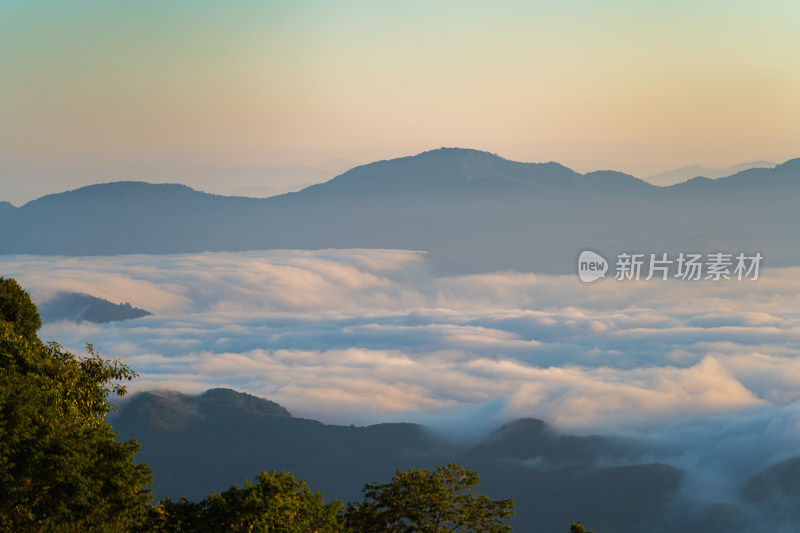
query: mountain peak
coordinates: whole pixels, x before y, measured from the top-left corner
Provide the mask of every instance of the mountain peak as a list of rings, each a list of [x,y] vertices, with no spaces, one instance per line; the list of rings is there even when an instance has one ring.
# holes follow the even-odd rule
[[[205,417],[220,417],[229,419],[233,418],[254,421],[264,418],[292,418],[291,413],[281,405],[266,399],[230,389],[219,388],[208,390],[199,395],[190,395],[168,390],[142,392],[135,395],[129,400],[119,417],[125,418],[138,417],[148,426],[170,431],[181,431],[186,429],[192,421]]]
[[[291,413],[281,405],[266,399],[246,393],[227,388],[216,388],[207,390],[198,397],[198,402],[206,412],[230,413],[232,411],[255,415],[283,417],[292,417]]]
[[[523,187],[530,191],[536,190],[540,192],[571,185],[580,175],[558,163],[527,163],[512,161],[488,152],[473,149],[444,147],[423,152],[413,156],[381,161],[357,167],[327,182],[309,187],[297,194],[304,195],[323,195],[329,198],[336,195],[359,195],[389,192],[393,194],[462,194],[468,190],[493,192]]]
[[[49,194],[27,203],[26,206],[58,197],[68,196],[73,197],[106,197],[122,195],[131,196],[143,196],[167,194],[171,196],[182,195],[205,194],[180,183],[152,183],[140,181],[115,181],[88,185],[60,193]]]
[[[89,213],[96,213],[100,211],[110,213],[134,212],[155,206],[172,204],[200,198],[209,198],[215,196],[193,189],[186,185],[174,183],[152,183],[137,181],[117,181],[90,185],[64,192],[47,195],[26,203],[21,209],[28,212],[50,211],[54,209],[65,209],[68,205],[70,212]]]
[[[424,151],[412,157],[448,157],[457,156],[461,157],[466,156],[492,158],[506,160],[506,159],[496,154],[486,151],[468,148],[454,147],[439,147],[441,148]]]
[[[490,161],[498,163],[501,162],[516,165],[533,165],[537,167],[565,169],[572,172],[569,168],[555,161],[543,162],[520,162],[511,160],[494,153],[486,151],[468,148],[452,147],[441,147],[441,148],[425,151],[411,157],[416,158],[427,159],[440,158],[444,159],[448,158],[455,159],[465,162],[471,162]]]
[[[493,438],[502,438],[511,435],[519,434],[536,435],[542,434],[551,430],[547,423],[540,419],[530,418],[520,418],[511,421],[503,425],[492,433]]]

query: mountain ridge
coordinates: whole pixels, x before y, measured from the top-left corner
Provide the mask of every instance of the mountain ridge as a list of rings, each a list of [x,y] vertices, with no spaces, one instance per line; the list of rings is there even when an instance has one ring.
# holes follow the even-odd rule
[[[159,193],[169,192],[167,199],[186,199],[194,197],[208,197],[219,199],[251,200],[257,202],[298,195],[308,191],[316,191],[325,186],[340,185],[344,182],[355,181],[361,185],[364,178],[375,178],[368,173],[389,165],[399,165],[411,162],[445,161],[452,164],[453,157],[465,172],[465,181],[512,178],[516,173],[508,169],[537,169],[549,177],[556,176],[566,179],[579,177],[618,180],[652,189],[677,187],[696,180],[712,182],[717,184],[732,181],[744,181],[751,177],[770,176],[762,171],[786,169],[800,171],[800,158],[790,159],[773,167],[756,167],[748,168],[720,178],[709,178],[699,174],[683,182],[663,187],[652,184],[645,180],[623,172],[612,170],[598,170],[581,174],[560,163],[552,161],[543,163],[514,161],[489,152],[473,149],[443,147],[422,152],[416,155],[377,161],[357,166],[325,182],[311,185],[301,190],[264,198],[209,193],[177,182],[154,183],[145,181],[123,180],[98,183],[42,196],[17,207],[0,199],[0,210],[10,207],[17,209],[46,205],[50,207],[52,202],[80,197],[107,200],[115,196],[139,192],[155,199],[164,199],[164,195]],[[102,192],[112,192],[114,196],[95,194]],[[429,176],[430,172],[441,169],[430,169],[424,176]],[[498,166],[502,167],[503,173],[495,171]],[[474,165],[466,165],[468,158]],[[399,173],[408,171],[404,167]],[[421,182],[417,178],[414,183]],[[401,174],[400,178],[408,176]],[[486,161],[492,162],[487,166]]]
[[[536,163],[530,162],[516,162],[488,152],[473,149],[451,148],[439,148],[411,156],[379,161],[357,166],[323,183],[311,185],[299,191],[263,198],[208,193],[180,183],[153,183],[144,181],[126,180],[98,183],[61,192],[48,194],[28,202],[16,209],[28,208],[51,207],[54,202],[78,198],[106,201],[122,195],[136,194],[141,197],[162,200],[182,200],[205,197],[220,199],[252,200],[256,202],[267,201],[281,197],[295,197],[307,191],[316,191],[329,186],[341,186],[344,182],[350,187],[354,185],[369,187],[366,182],[374,178],[374,170],[382,170],[387,166],[422,163],[426,164],[433,160],[439,165],[456,163],[464,172],[465,182],[495,179],[512,181],[520,171],[534,169],[540,171],[548,178],[574,179],[580,177],[622,179],[629,182],[635,182],[648,187],[655,187],[645,181],[628,174],[611,170],[602,170],[581,174],[557,162]],[[380,181],[387,181],[392,178],[409,178],[408,168],[393,169],[397,176],[383,176]],[[439,173],[437,184],[454,185],[457,179],[442,180]],[[430,178],[432,174],[443,169],[434,167],[420,176]],[[412,175],[414,185],[426,181]],[[503,173],[496,167],[502,167]]]
[[[679,168],[673,169],[648,176],[644,180],[658,186],[668,186],[684,182],[695,177],[705,177],[711,179],[717,179],[726,177],[751,168],[772,168],[776,166],[776,163],[767,161],[753,161],[751,162],[741,163],[725,168],[710,168],[700,165],[692,165]]]
[[[136,437],[142,447],[136,459],[148,462],[155,472],[155,494],[157,498],[186,496],[195,502],[212,491],[220,491],[254,477],[259,470],[285,470],[306,481],[313,490],[321,490],[329,500],[359,501],[364,483],[386,483],[396,470],[424,468],[455,462],[477,471],[481,477],[480,492],[494,498],[515,498],[518,512],[512,523],[515,531],[555,531],[577,518],[604,530],[631,533],[657,525],[667,531],[701,532],[721,517],[741,526],[728,531],[756,531],[742,512],[733,506],[702,502],[684,503],[679,498],[687,480],[684,471],[657,461],[637,442],[599,435],[581,436],[561,433],[540,419],[524,418],[507,422],[477,444],[453,444],[453,439],[440,439],[430,428],[412,423],[387,423],[364,426],[340,426],[292,416],[284,407],[268,400],[228,389],[213,389],[197,396],[166,391],[138,393],[121,404],[119,413],[109,419],[121,439]],[[680,505],[683,512],[676,515],[674,505]]]
[[[614,183],[621,183],[651,190],[682,187],[691,182],[712,183],[716,185],[732,182],[745,182],[752,178],[761,178],[773,175],[762,171],[785,169],[794,172],[800,172],[800,158],[791,159],[772,167],[753,167],[719,178],[709,178],[701,175],[695,176],[683,182],[661,187],[626,173],[613,170],[598,170],[581,174],[560,163],[552,161],[543,163],[513,161],[492,153],[473,149],[453,148],[440,148],[422,152],[416,155],[377,161],[355,167],[325,182],[311,185],[301,190],[264,198],[209,193],[180,183],[156,183],[132,180],[103,182],[45,195],[17,207],[0,199],[0,211],[10,206],[16,209],[39,207],[52,207],[53,203],[76,198],[107,201],[123,195],[137,194],[141,197],[162,201],[167,200],[185,200],[195,198],[232,199],[256,202],[264,202],[284,197],[296,197],[305,193],[327,189],[345,184],[351,187],[355,184],[369,189],[369,180],[373,186],[396,177],[401,179],[409,177],[407,168],[393,169],[397,176],[382,176],[382,180],[374,180],[374,170],[381,170],[387,165],[399,165],[411,162],[416,163],[439,159],[451,164],[453,155],[464,172],[464,182],[487,180],[505,180],[513,182],[520,169],[542,171],[535,177],[552,185],[554,177],[558,179],[581,179],[596,182],[598,178]],[[450,179],[442,180],[439,174],[439,185],[453,185],[456,180]],[[441,169],[435,168],[420,176],[430,178],[431,173]],[[483,165],[466,165],[466,158]],[[414,178],[413,184],[424,183],[424,179]],[[501,172],[496,171],[497,166],[505,166]],[[487,161],[492,163],[487,167]]]
[[[706,251],[721,248],[732,252],[761,250],[771,266],[800,266],[800,251],[786,245],[800,220],[794,200],[800,192],[800,159],[790,160],[771,169],[751,169],[717,180],[697,179],[668,187],[658,187],[621,172],[603,171],[580,174],[558,163],[520,163],[478,150],[448,148],[358,166],[324,183],[291,193],[262,199],[208,194],[179,184],[151,184],[130,181],[96,185],[44,197],[18,208],[0,209],[0,254],[108,255],[134,253],[185,253],[279,249],[386,248],[424,250],[442,273],[464,274],[504,270],[553,273],[572,272],[576,253],[591,247],[609,256],[627,250],[651,252]]]

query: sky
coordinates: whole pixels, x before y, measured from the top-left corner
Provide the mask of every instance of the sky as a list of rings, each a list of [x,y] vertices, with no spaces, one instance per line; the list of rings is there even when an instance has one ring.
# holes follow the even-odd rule
[[[783,161],[800,154],[800,67],[798,63],[800,4],[792,1],[636,1],[632,0],[379,2],[143,1],[136,2],[0,0],[0,199],[19,204],[39,196],[95,182],[142,178],[151,181],[180,181],[209,192],[236,193],[246,187],[285,190],[287,186],[327,179],[353,165],[414,154],[442,146],[476,148],[519,161],[558,161],[581,172],[612,168],[642,177],[693,163],[718,168],[755,160]]]

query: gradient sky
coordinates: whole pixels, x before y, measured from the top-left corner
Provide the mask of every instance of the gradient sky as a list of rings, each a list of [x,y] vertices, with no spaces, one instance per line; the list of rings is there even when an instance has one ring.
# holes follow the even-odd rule
[[[445,145],[487,150],[517,161],[559,161],[579,171],[612,168],[643,176],[685,165],[725,166],[761,158],[780,162],[800,154],[800,3],[792,1],[659,1],[623,0],[403,2],[141,1],[132,2],[0,0],[0,198],[19,202],[28,195],[65,190],[118,166],[177,161],[223,166],[272,167],[293,163],[320,166],[337,157],[360,163],[412,154]]]

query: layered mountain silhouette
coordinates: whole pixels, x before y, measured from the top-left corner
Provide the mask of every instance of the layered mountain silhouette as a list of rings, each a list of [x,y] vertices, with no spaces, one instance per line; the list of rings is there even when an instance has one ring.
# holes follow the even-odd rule
[[[756,161],[752,162],[738,164],[728,168],[709,168],[699,165],[694,165],[675,169],[659,173],[645,178],[645,181],[660,186],[668,186],[683,182],[695,177],[704,177],[712,179],[716,179],[726,177],[742,171],[754,168],[773,168],[777,164],[767,161]]]
[[[387,482],[397,469],[424,468],[455,462],[477,471],[481,477],[480,491],[494,498],[514,497],[517,507],[514,531],[564,531],[564,525],[579,519],[600,531],[628,532],[651,531],[702,532],[718,526],[732,532],[759,531],[741,510],[730,504],[683,501],[686,473],[674,467],[653,461],[658,452],[630,440],[597,436],[563,435],[538,419],[519,419],[502,426],[475,445],[459,445],[442,439],[425,426],[408,423],[389,423],[361,427],[328,425],[317,421],[293,417],[284,407],[265,399],[227,389],[212,389],[196,397],[174,392],[143,392],[132,397],[110,421],[123,439],[134,437],[143,445],[137,459],[148,462],[154,472],[155,496],[199,500],[212,491],[221,491],[254,477],[261,470],[286,470],[307,481],[311,488],[326,493],[326,500],[360,501],[365,482]]]
[[[657,187],[620,172],[604,171],[581,174],[557,163],[519,163],[486,152],[453,148],[359,166],[333,179],[298,192],[262,199],[210,195],[181,185],[132,182],[107,183],[43,197],[19,207],[0,207],[0,253],[87,255],[254,250],[280,248],[308,249],[331,248],[393,248],[425,250],[444,273],[465,273],[507,270],[572,273],[578,252],[588,247],[614,257],[620,251],[663,252],[697,251],[762,252],[768,266],[800,265],[800,249],[792,245],[800,215],[795,203],[800,191],[800,158],[769,168],[753,168],[716,180],[697,178],[669,187]]]

